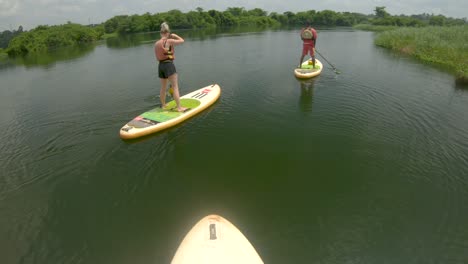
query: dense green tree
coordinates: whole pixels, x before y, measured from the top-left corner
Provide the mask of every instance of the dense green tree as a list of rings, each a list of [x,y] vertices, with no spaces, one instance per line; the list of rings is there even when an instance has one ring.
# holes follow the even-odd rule
[[[23,27],[20,25],[18,28],[18,30],[12,30],[14,31],[7,30],[0,33],[0,48],[4,48],[3,49],[7,48],[10,41],[15,37],[23,33]]]
[[[265,11],[259,8],[257,8],[247,11],[247,15],[261,17],[263,17],[267,16],[268,13]]]
[[[437,26],[441,26],[445,25],[446,20],[444,16],[440,15],[436,16],[432,16],[429,20],[429,24],[432,25]]]
[[[287,11],[282,14],[286,17],[286,23],[287,25],[291,25],[295,24],[295,20],[296,14],[292,13],[294,12]]]
[[[103,32],[90,27],[84,26],[78,24],[68,23],[68,24],[57,26],[49,26],[41,25],[30,31],[22,33],[10,41],[7,51],[10,56],[21,55],[33,52],[42,52],[62,46],[73,45],[78,43],[91,42],[98,40],[101,36]]]
[[[379,6],[381,7],[376,7],[374,11],[375,11],[375,14],[377,18],[385,18],[391,15],[386,11],[384,6]]]
[[[243,16],[247,14],[246,10],[242,7],[230,7],[228,8],[227,8],[226,12],[228,12],[232,14],[234,16],[238,17]]]
[[[323,10],[325,11],[317,12],[317,13],[314,19],[314,24],[319,25],[324,25],[329,26],[336,25],[336,20],[337,22],[338,15],[336,12],[329,10]]]
[[[119,15],[121,16],[116,16],[104,22],[104,25],[105,33],[111,33],[116,32],[119,26],[128,16],[126,15]]]

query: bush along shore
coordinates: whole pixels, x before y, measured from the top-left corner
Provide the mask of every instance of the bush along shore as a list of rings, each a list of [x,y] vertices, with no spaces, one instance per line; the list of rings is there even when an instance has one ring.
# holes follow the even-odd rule
[[[9,57],[21,56],[30,53],[40,53],[50,51],[62,46],[78,45],[121,35],[145,32],[153,32],[159,30],[160,23],[167,20],[173,29],[192,29],[245,26],[253,25],[261,27],[289,26],[302,27],[306,21],[315,26],[353,26],[357,29],[379,32],[374,44],[406,53],[423,61],[440,64],[454,72],[457,77],[457,83],[468,83],[468,51],[466,47],[468,40],[468,20],[445,17],[446,16],[424,14],[407,16],[403,15],[395,16],[388,14],[384,6],[374,8],[375,15],[366,15],[358,13],[311,10],[297,13],[287,12],[280,14],[275,12],[269,13],[259,8],[248,10],[241,7],[231,7],[224,11],[211,10],[205,11],[201,8],[185,13],[178,10],[152,14],[148,13],[141,15],[122,15],[116,16],[100,24],[86,26],[69,22],[63,25],[53,26],[41,25],[30,31],[24,31],[21,25],[16,31],[5,31],[0,33],[0,60],[5,60]]]
[[[441,65],[447,68],[454,73],[458,84],[468,84],[468,51],[467,47],[468,39],[468,24],[461,26],[434,26],[418,28],[411,28],[407,27],[388,30],[378,34],[375,40],[376,45],[398,51],[412,56],[422,61]]]
[[[30,53],[47,51],[59,47],[80,44],[80,43],[93,42],[100,39],[104,33],[103,27],[98,27],[94,28],[85,26],[79,24],[67,23],[67,24],[56,26],[39,26],[32,30],[21,34],[12,39],[10,42],[6,52],[11,56],[24,55]]]
[[[151,14],[147,13],[140,15],[121,15],[115,16],[100,24],[82,25],[69,22],[64,25],[53,26],[41,25],[29,31],[24,31],[21,25],[17,30],[0,32],[0,48],[5,49],[9,56],[16,56],[31,53],[47,52],[61,46],[75,45],[86,42],[91,42],[119,35],[158,31],[161,23],[165,21],[169,23],[172,29],[191,29],[218,28],[245,26],[255,26],[264,28],[282,26],[290,26],[299,27],[308,22],[316,27],[349,26],[363,24],[378,26],[380,30],[397,27],[423,27],[431,25],[447,26],[468,25],[468,20],[447,17],[440,15],[421,14],[408,16],[404,15],[392,16],[381,6],[374,9],[375,14],[368,15],[351,12],[337,12],[330,10],[317,11],[311,10],[294,13],[287,11],[281,14],[276,12],[268,12],[259,8],[248,10],[242,7],[229,7],[224,11],[210,10],[206,11],[199,7],[195,11],[183,12],[176,10]]]

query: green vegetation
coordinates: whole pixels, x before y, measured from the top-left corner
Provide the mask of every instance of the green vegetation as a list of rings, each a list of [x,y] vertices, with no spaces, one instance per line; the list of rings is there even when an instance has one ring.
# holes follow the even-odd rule
[[[153,14],[147,13],[140,15],[126,15],[116,16],[104,22],[104,27],[105,33],[112,33],[127,34],[131,33],[159,31],[160,24],[165,21],[174,29],[192,29],[216,27],[249,26],[271,27],[273,26],[288,25],[292,26],[303,25],[308,21],[313,25],[320,26],[351,26],[368,20],[368,16],[362,14],[345,12],[339,13],[330,10],[318,11],[312,10],[298,13],[286,12],[279,14],[275,12],[269,14],[265,11],[259,8],[249,10],[239,7],[231,7],[222,12],[215,10],[203,11],[203,8],[197,8],[197,11],[191,11],[187,13],[183,13],[178,10],[173,10],[166,12]]]
[[[445,66],[455,72],[458,78],[468,78],[468,51],[467,47],[468,39],[468,25],[462,26],[454,26],[450,27],[432,26],[421,28],[410,28],[406,27],[380,33],[375,40],[376,45],[388,48],[411,55],[423,61],[437,64]]]
[[[385,7],[376,7],[375,12],[375,16],[366,23],[355,25],[354,28],[363,30],[379,32],[375,41],[376,45],[404,53],[412,56],[422,61],[439,65],[444,67],[455,73],[457,78],[457,82],[468,83],[468,50],[466,44],[468,41],[468,24],[466,19],[457,19],[449,18],[439,15],[428,15],[426,14],[409,16],[392,16],[385,11]]]
[[[127,35],[129,42],[134,41],[130,34],[142,32],[158,32],[163,21],[168,22],[172,29],[198,29],[202,28],[216,31],[220,28],[256,27],[261,28],[281,26],[302,26],[307,22],[316,27],[325,26],[354,26],[358,29],[383,32],[376,40],[377,45],[401,51],[414,56],[422,60],[447,66],[455,71],[460,78],[467,78],[467,51],[466,46],[467,40],[467,20],[448,18],[441,15],[430,15],[426,14],[407,16],[402,15],[394,16],[385,11],[385,7],[376,7],[373,15],[345,12],[336,12],[329,10],[318,11],[312,10],[295,13],[287,11],[281,14],[275,12],[269,13],[259,8],[248,10],[241,7],[231,7],[223,11],[211,10],[205,11],[201,8],[186,13],[176,10],[152,14],[148,13],[140,15],[122,15],[113,17],[99,25],[85,26],[69,22],[65,25],[53,26],[39,26],[32,30],[24,32],[21,26],[17,31],[5,31],[0,34],[0,59],[5,59],[7,54],[11,57],[21,55],[41,53],[48,51],[54,51],[60,47],[92,42],[98,40],[111,38],[120,35]],[[108,43],[112,45],[112,41],[108,39]]]
[[[386,12],[384,7],[376,7],[375,11],[375,15],[371,17],[362,24],[354,24],[354,28],[361,30],[380,32],[391,30],[401,27],[415,27],[438,26],[455,26],[466,25],[468,21],[466,19],[460,19],[448,18],[441,15],[432,15],[426,14],[406,16],[405,15],[393,16]]]
[[[353,28],[366,31],[371,31],[380,32],[392,30],[398,28],[398,26],[391,26],[379,25],[363,24],[360,24],[353,26]]]
[[[375,12],[375,16],[369,20],[369,23],[376,26],[396,26],[400,27],[404,26],[409,27],[414,27],[437,26],[450,26],[463,25],[467,23],[466,19],[462,19],[448,18],[444,16],[440,15],[433,15],[425,14],[406,16],[405,15],[393,16],[385,11],[385,7],[381,6],[382,7],[376,7],[374,11]]]
[[[58,26],[39,26],[32,30],[18,35],[10,41],[7,52],[10,56],[23,55],[30,53],[47,51],[55,49],[62,46],[74,45],[76,44],[97,41],[104,33],[102,27],[93,28],[71,23]]]
[[[18,30],[11,30],[13,31],[8,30],[1,32],[0,33],[0,49],[4,49],[8,47],[8,45],[11,40],[12,39],[22,33],[23,33],[23,27],[21,26],[19,26]]]
[[[148,13],[141,15],[122,15],[114,17],[97,26],[85,26],[69,22],[65,25],[53,26],[42,25],[28,32],[23,32],[22,27],[16,32],[4,31],[0,36],[0,48],[6,48],[6,52],[11,56],[15,56],[48,51],[64,46],[74,45],[85,42],[90,42],[101,39],[105,39],[121,35],[143,32],[150,32],[159,31],[161,22],[168,22],[172,29],[224,28],[241,26],[272,27],[284,25],[291,26],[304,25],[307,21],[316,26],[351,26],[357,23],[364,23],[370,17],[362,14],[345,12],[339,13],[330,10],[318,11],[312,10],[298,13],[286,12],[279,14],[274,12],[270,14],[259,8],[249,10],[239,7],[231,7],[224,11],[211,10],[205,11],[201,8],[185,13],[178,10],[152,14]]]
[[[116,32],[120,34],[127,34],[131,33],[159,31],[161,23],[165,21],[174,29],[191,29],[215,27],[243,26],[247,25],[266,26],[270,26],[279,25],[279,22],[267,16],[266,12],[260,9],[255,9],[247,11],[243,8],[229,8],[223,12],[212,10],[205,12],[201,8],[197,8],[197,11],[191,11],[187,13],[183,13],[178,10],[172,10],[167,12],[152,14],[146,13],[142,15],[134,15],[128,16],[126,15],[116,16],[104,22],[104,27],[105,33],[112,33]]]
[[[101,39],[105,39],[103,40],[115,37],[119,36],[118,35],[115,31],[114,33],[106,33],[101,36]]]

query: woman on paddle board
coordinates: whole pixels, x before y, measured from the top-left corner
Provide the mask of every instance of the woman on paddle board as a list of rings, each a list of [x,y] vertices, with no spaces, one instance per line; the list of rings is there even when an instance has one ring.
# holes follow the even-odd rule
[[[183,38],[175,34],[170,32],[169,25],[165,22],[161,24],[160,36],[161,34],[161,39],[157,41],[154,45],[154,51],[156,58],[159,62],[158,69],[158,75],[161,81],[160,98],[161,102],[161,106],[163,109],[166,105],[165,98],[166,100],[166,94],[167,82],[169,81],[172,86],[173,90],[173,96],[177,106],[177,111],[182,112],[187,109],[180,105],[180,97],[178,85],[178,77],[175,66],[173,62],[175,58],[174,46],[181,44],[185,41]]]
[[[303,42],[303,47],[302,54],[298,68],[301,68],[302,63],[305,56],[309,53],[312,59],[313,66],[315,69],[315,48],[317,36],[317,33],[315,29],[311,27],[309,22],[306,22],[306,27],[301,30],[301,38]]]

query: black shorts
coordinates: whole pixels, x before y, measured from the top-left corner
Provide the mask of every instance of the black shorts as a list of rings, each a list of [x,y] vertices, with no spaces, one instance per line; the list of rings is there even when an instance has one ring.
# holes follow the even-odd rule
[[[171,61],[167,61],[165,62],[160,62],[158,68],[158,72],[159,78],[163,79],[167,79],[168,78],[172,75],[176,73],[176,69],[174,63]]]

